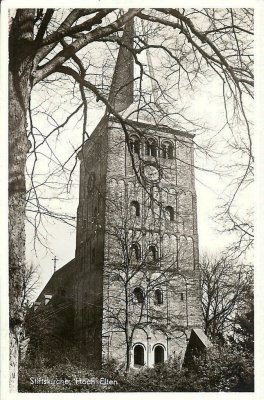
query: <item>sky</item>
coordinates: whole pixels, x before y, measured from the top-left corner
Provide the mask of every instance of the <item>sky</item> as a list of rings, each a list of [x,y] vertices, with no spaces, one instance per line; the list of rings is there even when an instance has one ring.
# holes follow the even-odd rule
[[[221,138],[229,134],[227,129],[222,130],[218,140],[217,133],[225,123],[222,98],[221,97],[221,86],[216,79],[210,79],[208,83],[204,82],[194,93],[185,93],[184,102],[190,105],[192,118],[198,119],[207,125],[208,131],[195,137],[195,142],[202,147],[214,133],[216,138],[213,159],[199,153],[196,154],[195,165],[199,168],[195,170],[198,210],[198,227],[200,252],[210,251],[212,253],[219,253],[227,246],[231,239],[228,235],[219,232],[219,226],[214,219],[216,208],[228,182],[228,177],[223,174],[216,174],[215,170],[219,168],[219,163],[229,165],[234,155],[227,152]],[[36,296],[43,288],[54,272],[54,255],[57,259],[56,268],[60,268],[75,256],[75,228],[54,220],[45,220],[44,225],[39,231],[42,236],[40,240],[42,244],[37,241],[34,246],[35,235],[29,223],[26,228],[27,236],[27,262],[38,266],[40,276],[39,287]],[[54,121],[48,118],[46,114],[46,104],[52,103],[56,109],[54,116],[60,120],[69,112],[69,106],[66,100],[68,87],[58,86],[57,91],[54,83],[54,88],[47,92],[37,87],[32,100],[33,114],[36,106],[40,106],[38,114],[33,117],[36,122],[36,128],[41,127],[42,131],[48,132],[55,127]],[[57,192],[52,190],[52,185],[58,183],[65,187],[65,176],[55,174],[54,182],[50,185],[51,189],[50,193],[42,193],[46,205],[56,211],[67,212],[72,215],[76,215],[78,203],[78,191],[79,169],[77,164],[73,177],[70,195],[63,192],[57,197]],[[54,139],[51,143],[55,154],[61,159],[79,146],[81,134],[81,120],[76,116],[65,129],[61,130],[59,135],[54,135]],[[99,108],[99,103],[96,108],[90,107],[88,114],[88,133],[91,133],[104,113],[104,107]],[[41,183],[42,175],[54,173],[54,167],[45,157],[36,164],[35,177]],[[252,189],[248,189],[241,194],[240,207],[253,203]],[[49,148],[44,146],[42,152],[48,156]],[[155,58],[152,62],[155,70]],[[46,197],[52,197],[47,203]],[[98,49],[96,55],[100,59]],[[29,218],[33,214],[28,212]],[[77,101],[74,106],[79,106]]]
[[[219,225],[214,221],[213,217],[216,211],[216,205],[225,188],[226,182],[222,175],[197,169],[195,172],[198,209],[198,223],[199,243],[200,253],[206,252],[217,253],[221,252],[230,241],[230,236],[218,232]],[[39,265],[40,279],[38,291],[36,293],[36,297],[52,275],[54,270],[54,255],[58,260],[56,264],[57,269],[63,266],[75,256],[75,229],[63,223],[54,221],[50,221],[44,224],[48,232],[44,241],[49,250],[37,243],[36,248],[36,254],[32,248],[33,233],[27,225],[27,237],[28,241],[27,252],[27,258],[29,262]],[[214,94],[209,92],[207,87],[205,87],[197,93],[196,97],[193,101],[194,112],[209,124],[215,126],[215,119],[219,117],[221,106],[216,101],[212,101]],[[67,202],[66,201],[62,208],[72,214],[76,215],[78,203],[79,177],[79,171],[78,164],[74,176],[71,194],[71,200]],[[89,128],[91,133],[103,114],[104,108],[100,110],[96,109],[89,112]],[[196,165],[210,170],[214,170],[215,160],[207,160],[203,155],[199,154],[196,158]],[[61,154],[69,151],[69,142],[60,140],[55,144]],[[252,193],[249,191],[243,194],[242,202],[247,203],[252,202]],[[52,199],[52,206],[55,210],[61,207],[60,200]],[[203,142],[204,138],[197,137],[195,140],[198,144]],[[73,144],[71,135],[70,143]]]
[[[39,290],[41,290],[53,273],[53,257],[57,257],[57,268],[61,267],[74,257],[75,247],[75,229],[59,222],[51,221],[45,221],[46,234],[42,228],[43,237],[42,241],[44,246],[37,243],[35,250],[33,245],[34,233],[27,224],[27,260],[39,266],[40,279]],[[213,219],[218,201],[222,194],[226,185],[226,181],[224,175],[217,175],[213,173],[196,170],[196,184],[198,207],[198,226],[200,251],[219,252],[229,243],[229,238],[217,231],[218,226]],[[221,103],[220,89],[215,82],[211,82],[210,86],[202,85],[198,91],[187,99],[192,103],[192,116],[199,118],[207,123],[210,129],[217,131],[223,123],[223,111]],[[56,154],[61,155],[68,153],[69,149],[78,147],[78,142],[75,138],[80,137],[80,122],[75,119],[63,133],[63,139],[57,138],[53,143]],[[72,214],[76,214],[78,202],[78,164],[74,176],[70,198],[70,201],[63,201],[54,195],[52,201],[52,208],[58,210],[62,208]],[[105,109],[97,109],[90,109],[88,118],[89,124],[88,130],[90,134],[99,121]],[[40,104],[40,101],[56,101],[56,96],[63,97],[63,93],[51,92],[45,95],[40,87],[35,99],[35,104]],[[210,160],[200,155],[196,157],[197,165],[210,170],[214,170],[218,160]],[[52,170],[45,159],[39,165],[38,173],[44,174]],[[44,113],[38,117],[42,128],[49,130],[52,125],[52,121],[46,122]],[[252,194],[249,190],[242,195],[242,203],[248,203],[252,201]],[[57,111],[58,115],[68,111],[66,102],[61,104]],[[204,143],[206,136],[201,137],[197,136],[195,140],[200,144]],[[222,150],[220,142],[218,152]],[[74,137],[73,132],[78,132]],[[152,61],[155,68],[155,60]],[[67,90],[65,87],[65,99]]]

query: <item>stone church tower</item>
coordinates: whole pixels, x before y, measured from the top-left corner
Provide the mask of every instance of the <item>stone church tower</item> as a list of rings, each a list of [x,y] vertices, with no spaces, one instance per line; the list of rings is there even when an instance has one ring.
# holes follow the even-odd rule
[[[118,57],[109,100],[114,110],[120,114],[125,121],[125,127],[118,117],[106,113],[80,152],[80,182],[76,246],[76,267],[74,291],[75,303],[75,336],[82,348],[82,352],[94,366],[100,366],[104,362],[114,359],[125,368],[136,368],[143,365],[151,366],[176,355],[183,357],[192,329],[200,329],[202,324],[198,263],[197,211],[193,159],[193,135],[180,131],[169,122],[156,123],[161,109],[155,104],[151,113],[138,110],[137,104],[133,103],[133,86],[134,68],[132,54],[128,49],[133,47],[133,21],[124,28],[123,41],[126,46],[121,46]]]

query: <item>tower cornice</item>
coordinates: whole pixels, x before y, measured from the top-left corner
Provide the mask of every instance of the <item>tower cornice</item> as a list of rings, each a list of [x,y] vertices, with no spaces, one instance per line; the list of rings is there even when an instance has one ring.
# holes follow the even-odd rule
[[[174,135],[179,136],[185,137],[193,139],[195,136],[195,134],[175,129],[172,128],[166,125],[156,125],[156,126],[150,123],[139,121],[127,119],[126,121],[132,129],[134,125],[136,127],[135,128],[139,129],[144,130],[144,133],[147,133],[147,131],[151,131],[169,133]],[[109,116],[108,119],[111,122],[115,122],[120,125],[120,124],[117,118],[113,116]],[[129,131],[129,126],[128,129]]]

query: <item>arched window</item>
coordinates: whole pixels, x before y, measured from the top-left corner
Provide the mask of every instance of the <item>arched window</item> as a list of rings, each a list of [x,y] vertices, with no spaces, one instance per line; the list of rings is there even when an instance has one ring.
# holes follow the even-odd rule
[[[173,207],[169,206],[168,205],[165,209],[167,218],[169,219],[167,220],[174,221],[174,211]]]
[[[144,300],[144,294],[142,288],[138,287],[136,287],[133,291],[133,301],[137,303],[142,304]]]
[[[154,245],[150,245],[149,248],[149,255],[152,261],[156,261],[157,259],[157,250],[155,246]]]
[[[132,254],[131,255],[133,259],[134,257],[137,261],[140,260],[140,247],[138,243],[133,243],[131,247]]]
[[[159,305],[163,304],[163,293],[161,289],[156,289],[154,293],[155,298],[154,303],[155,301],[155,304]]]
[[[146,141],[145,154],[148,156],[156,157],[157,155],[157,148],[156,141],[152,139],[147,139]]]
[[[138,344],[134,347],[134,366],[143,366],[144,364],[144,349],[142,345]]]
[[[131,204],[131,208],[134,213],[135,216],[140,216],[140,206],[138,202],[139,201],[132,201]]]
[[[167,141],[162,143],[162,157],[168,159],[173,159],[173,146],[169,141],[168,143]]]
[[[136,136],[131,136],[129,140],[129,145],[132,153],[136,154],[140,154],[140,141],[138,137]]]
[[[96,218],[98,214],[98,211],[97,206],[95,206],[93,211],[93,215],[95,219]]]
[[[165,362],[164,361],[164,349],[161,345],[157,345],[155,348],[154,353],[154,361],[155,365],[161,363]]]

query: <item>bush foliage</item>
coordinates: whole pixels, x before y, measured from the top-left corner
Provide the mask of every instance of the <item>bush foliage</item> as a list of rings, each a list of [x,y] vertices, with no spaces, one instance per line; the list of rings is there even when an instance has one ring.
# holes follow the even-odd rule
[[[188,367],[181,367],[178,359],[170,360],[153,368],[144,368],[133,370],[126,375],[119,371],[115,362],[105,365],[102,370],[95,371],[91,370],[82,362],[61,355],[60,363],[56,354],[56,364],[40,356],[33,361],[27,357],[20,366],[19,385],[19,392],[121,392],[221,392],[245,392],[254,391],[253,354],[243,351],[233,346],[225,345],[223,346],[215,346],[199,357],[194,358],[193,363]],[[33,378],[48,378],[52,380],[57,379],[57,383],[41,384],[31,384]],[[82,378],[82,382],[77,380]],[[103,383],[99,381],[103,378]]]

